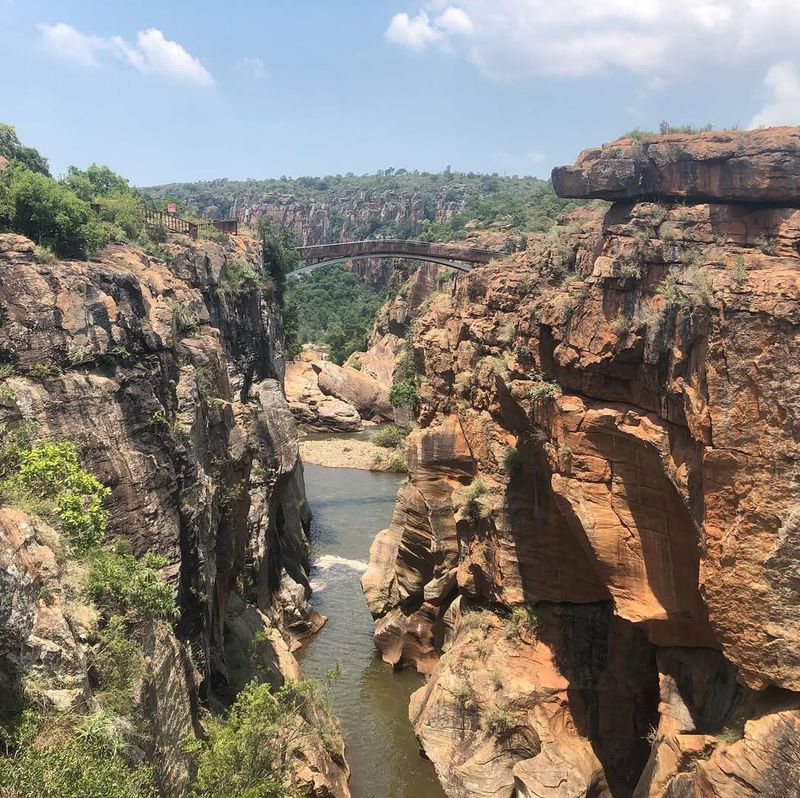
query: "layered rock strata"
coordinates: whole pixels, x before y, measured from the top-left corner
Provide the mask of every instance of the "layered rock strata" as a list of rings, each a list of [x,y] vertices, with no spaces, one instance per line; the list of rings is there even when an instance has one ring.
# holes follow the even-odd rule
[[[617,142],[583,154],[577,165],[554,173],[556,189],[571,196],[621,199],[605,211],[575,213],[550,235],[530,240],[528,250],[459,278],[449,301],[436,302],[417,322],[413,339],[422,427],[409,438],[410,481],[400,489],[391,527],[376,538],[363,582],[383,658],[396,666],[413,665],[431,677],[411,701],[411,721],[449,796],[638,796],[797,796],[800,755],[800,642],[796,588],[800,556],[800,460],[797,350],[800,343],[800,214],[792,164],[800,131],[793,129]]]
[[[124,541],[136,557],[155,552],[167,561],[162,573],[173,587],[181,615],[173,628],[158,624],[144,634],[143,653],[148,668],[137,709],[144,721],[139,746],[154,763],[162,795],[178,798],[187,794],[191,765],[185,753],[186,740],[199,732],[198,712],[202,703],[216,710],[230,704],[245,683],[262,672],[276,685],[300,674],[289,649],[324,621],[308,607],[308,513],[294,421],[283,394],[282,322],[278,302],[266,291],[231,291],[224,278],[227,262],[244,260],[259,270],[261,253],[248,237],[233,238],[225,245],[176,239],[168,243],[161,259],[128,246],[113,246],[91,263],[39,258],[32,242],[11,234],[0,236],[0,360],[4,365],[0,425],[9,430],[24,421],[35,423],[39,435],[75,441],[84,467],[109,487],[109,538]],[[97,626],[60,559],[58,536],[22,512],[0,507],[0,552],[4,619],[0,667],[5,697],[34,672],[46,699],[55,709],[90,710],[95,706],[85,658],[97,641]],[[340,755],[332,757],[320,740],[309,739],[294,771],[294,782],[304,795],[347,797],[347,770]]]

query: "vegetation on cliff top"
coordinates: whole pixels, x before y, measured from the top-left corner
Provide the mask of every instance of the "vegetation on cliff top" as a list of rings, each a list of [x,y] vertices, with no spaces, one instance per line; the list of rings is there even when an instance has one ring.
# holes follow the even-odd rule
[[[175,201],[183,208],[200,213],[212,208],[223,217],[234,214],[234,205],[257,205],[267,194],[284,195],[306,207],[322,204],[328,206],[327,239],[340,240],[345,231],[350,240],[378,238],[420,238],[433,241],[444,241],[463,237],[468,223],[474,221],[483,228],[497,224],[524,232],[547,231],[561,214],[581,203],[557,198],[549,182],[537,178],[447,171],[432,173],[389,168],[372,175],[342,175],[238,181],[224,179],[191,183],[170,184],[142,189],[145,194],[158,202]],[[381,218],[381,214],[373,214],[355,226],[346,217],[347,209],[354,204],[366,204],[380,195],[387,195],[395,200],[414,201],[423,220],[421,234],[414,234],[411,219]]]

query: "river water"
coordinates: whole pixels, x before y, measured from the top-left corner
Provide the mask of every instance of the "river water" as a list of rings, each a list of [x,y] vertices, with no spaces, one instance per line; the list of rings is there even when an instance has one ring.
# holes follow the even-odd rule
[[[378,658],[373,642],[373,624],[358,582],[367,564],[369,548],[376,533],[389,525],[397,490],[402,480],[401,475],[306,465],[305,483],[314,518],[312,526],[312,605],[329,619],[325,627],[304,646],[298,657],[307,676],[321,679],[337,660],[342,662],[342,674],[333,687],[333,708],[342,725],[352,774],[350,785],[353,798],[445,798],[431,764],[420,756],[418,745],[407,716],[409,695],[423,683],[421,677],[411,671],[394,672]]]

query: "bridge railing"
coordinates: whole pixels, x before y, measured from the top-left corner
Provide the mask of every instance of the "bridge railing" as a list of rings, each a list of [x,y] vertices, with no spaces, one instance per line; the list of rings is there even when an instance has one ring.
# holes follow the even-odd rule
[[[196,240],[200,228],[212,228],[230,235],[238,235],[238,220],[206,220],[198,224],[172,214],[145,208],[143,214],[145,223],[154,226],[160,226],[172,232],[185,234]]]
[[[197,239],[198,235],[198,225],[175,215],[145,208],[143,212],[144,219],[146,223],[152,226],[160,226],[172,232],[189,235],[193,239]]]
[[[403,257],[403,255],[430,256],[439,258],[452,259],[473,263],[487,263],[501,253],[484,249],[456,247],[452,245],[403,240],[385,239],[316,245],[301,247],[297,250],[302,261],[320,260],[335,257],[361,257],[374,255],[376,257]]]

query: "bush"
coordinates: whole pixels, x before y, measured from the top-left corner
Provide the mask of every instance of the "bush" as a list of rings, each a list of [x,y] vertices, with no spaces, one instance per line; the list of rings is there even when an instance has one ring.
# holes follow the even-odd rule
[[[504,450],[502,463],[503,469],[509,475],[518,465],[520,461],[519,452],[516,447],[509,446]]]
[[[225,262],[217,289],[221,293],[240,293],[263,290],[269,286],[270,282],[264,275],[258,273],[251,264],[241,260],[235,259]]]
[[[559,384],[555,381],[549,382],[539,378],[529,390],[529,397],[533,402],[543,398],[552,399],[561,395],[562,390]]]
[[[398,408],[407,408],[415,412],[419,404],[419,399],[414,382],[410,379],[406,379],[398,382],[396,380],[391,387],[389,397],[392,406]]]
[[[133,636],[126,620],[121,616],[111,616],[99,636],[99,640],[90,657],[93,675],[96,682],[95,695],[103,707],[116,713],[125,714],[135,702],[137,683],[144,671],[144,660],[140,644]]]
[[[515,607],[509,617],[505,619],[504,624],[506,632],[506,637],[509,639],[519,638],[526,633],[536,635],[542,620],[536,610],[530,607]]]
[[[483,721],[485,729],[491,734],[496,737],[501,737],[506,736],[514,729],[514,716],[510,709],[506,706],[500,706],[495,704],[489,707],[483,715]]]
[[[274,693],[268,685],[253,681],[245,687],[238,696],[226,719],[210,718],[206,725],[207,740],[197,745],[197,776],[192,795],[197,798],[300,798],[300,793],[288,786],[291,780],[291,754],[316,727],[321,731],[324,739],[327,734],[336,736],[335,722],[321,705],[316,685],[308,682],[288,682]]]
[[[278,297],[282,302],[286,279],[286,275],[299,265],[299,256],[295,248],[294,235],[289,229],[280,226],[267,216],[260,218],[257,227],[259,237],[262,244],[263,263],[271,275],[276,287]]]
[[[166,564],[166,559],[147,553],[141,562],[131,555],[125,553],[118,547],[111,551],[99,549],[90,556],[86,585],[86,590],[89,597],[105,610],[134,619],[153,618],[171,621],[176,619],[178,612],[176,608],[171,587],[157,571]]]
[[[23,146],[19,140],[14,127],[0,122],[0,154],[11,162],[15,162],[35,173],[39,173],[49,178],[50,174],[47,160],[34,148]]]
[[[78,550],[85,551],[101,543],[104,536],[107,513],[103,507],[103,501],[111,492],[93,476],[80,468],[75,445],[68,440],[40,442],[32,445],[19,447],[14,455],[17,463],[17,472],[6,478],[1,487],[3,493],[10,493],[23,502],[28,499],[49,504],[71,542]],[[4,452],[3,459],[12,453]],[[22,441],[15,439],[18,446]]]
[[[479,477],[475,477],[471,483],[460,491],[460,498],[463,503],[464,511],[467,516],[474,520],[481,518],[487,518],[490,513],[490,508],[484,503],[479,500],[488,493],[488,489],[483,481]]]
[[[106,243],[107,239],[103,230],[98,224],[88,204],[63,186],[45,175],[18,168],[12,168],[10,179],[0,210],[0,226],[25,235],[37,243],[47,245],[64,257],[84,258]]]
[[[407,433],[401,428],[394,424],[382,424],[374,432],[371,437],[372,442],[376,445],[385,448],[395,448],[401,445],[405,439]]]
[[[12,756],[0,758],[0,792],[10,798],[114,798],[157,798],[151,770],[143,766],[130,770],[121,755],[95,739],[74,737],[46,745],[25,745]]]

